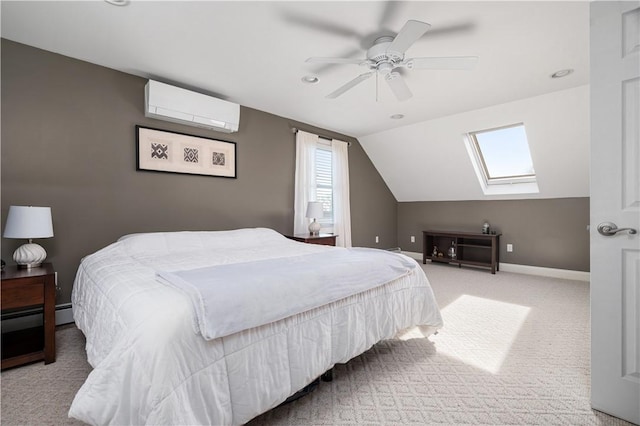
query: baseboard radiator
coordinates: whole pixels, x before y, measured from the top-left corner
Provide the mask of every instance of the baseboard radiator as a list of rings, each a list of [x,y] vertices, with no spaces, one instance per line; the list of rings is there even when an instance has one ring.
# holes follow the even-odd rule
[[[18,312],[2,314],[2,332],[9,332],[38,326],[42,325],[43,317],[43,308],[35,308]],[[71,303],[56,305],[55,317],[56,319],[56,326],[73,323],[73,316]]]

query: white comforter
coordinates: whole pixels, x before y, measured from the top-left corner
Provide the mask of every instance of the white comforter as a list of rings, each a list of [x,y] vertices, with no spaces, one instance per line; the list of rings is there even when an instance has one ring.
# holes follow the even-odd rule
[[[194,314],[187,295],[156,280],[156,272],[186,270],[247,261],[318,253],[336,248],[294,242],[269,229],[243,229],[234,231],[139,234],[125,238],[83,259],[78,271],[72,295],[74,318],[78,327],[86,334],[88,360],[94,368],[74,400],[68,415],[92,424],[241,424],[277,405],[337,363],[343,363],[365,351],[378,341],[392,336],[401,329],[416,325],[441,326],[442,321],[429,284],[421,268],[392,282],[285,319],[208,341],[193,331]]]

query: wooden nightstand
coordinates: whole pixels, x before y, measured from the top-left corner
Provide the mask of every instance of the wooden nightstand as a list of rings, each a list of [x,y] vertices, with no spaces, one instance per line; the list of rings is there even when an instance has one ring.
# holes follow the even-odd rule
[[[296,241],[313,244],[336,246],[336,239],[337,235],[331,234],[322,234],[315,236],[307,234],[298,234],[291,236],[285,236],[288,238]]]
[[[2,333],[2,354],[1,369],[9,368],[44,359],[45,364],[55,362],[55,272],[51,263],[45,263],[41,267],[29,269],[19,269],[16,265],[11,266],[7,265],[1,275],[1,309],[3,314],[7,312],[19,312],[25,309],[43,306],[43,326],[10,332]]]

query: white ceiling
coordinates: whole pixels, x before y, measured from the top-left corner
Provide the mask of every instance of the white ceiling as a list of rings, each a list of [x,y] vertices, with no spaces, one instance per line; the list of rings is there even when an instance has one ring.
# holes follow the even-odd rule
[[[144,77],[152,78],[216,96],[253,108],[357,137],[379,133],[393,128],[588,84],[589,4],[581,1],[563,2],[306,2],[153,2],[132,0],[126,7],[114,6],[102,1],[78,2],[1,2],[2,37],[19,42]],[[375,79],[369,79],[335,100],[326,99],[325,95],[365,71],[356,65],[322,66],[304,63],[309,56],[363,57],[375,36],[397,33],[408,19],[422,20],[432,25],[432,29],[407,51],[407,57],[436,56],[479,56],[479,63],[473,71],[408,71],[404,76],[415,97],[405,102],[397,101],[382,80],[379,86],[379,101],[375,101]],[[576,71],[565,79],[551,79],[550,74],[564,68],[571,68]],[[321,81],[315,85],[303,84],[300,79],[306,75],[317,75]],[[405,114],[404,120],[390,120],[390,115]]]

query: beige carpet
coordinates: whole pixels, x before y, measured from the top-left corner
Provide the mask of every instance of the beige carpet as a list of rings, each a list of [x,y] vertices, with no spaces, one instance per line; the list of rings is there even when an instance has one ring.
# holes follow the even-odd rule
[[[1,401],[0,420],[1,425],[82,425],[82,422],[68,418],[67,414],[72,401],[77,391],[84,382],[91,369],[86,359],[86,354],[84,350],[84,335],[73,325],[65,325],[56,329],[56,362],[45,366],[43,361],[1,372],[0,380]]]
[[[502,272],[492,275],[484,270],[466,269],[430,264],[424,265],[444,316],[445,328],[430,340],[410,337],[382,342],[347,364],[335,366],[335,381],[321,384],[314,393],[295,402],[277,408],[253,420],[250,425],[345,425],[356,424],[385,425],[408,424],[435,425],[631,425],[626,422],[591,410],[589,404],[589,288],[587,283],[514,274]],[[3,372],[1,376],[2,404],[2,425],[29,424],[75,424],[65,416],[74,394],[90,370],[83,352],[84,341],[80,332],[72,325],[57,330],[58,361],[48,366],[39,363]]]

